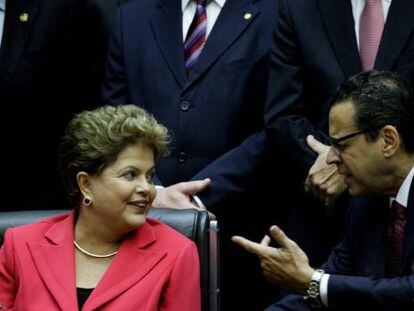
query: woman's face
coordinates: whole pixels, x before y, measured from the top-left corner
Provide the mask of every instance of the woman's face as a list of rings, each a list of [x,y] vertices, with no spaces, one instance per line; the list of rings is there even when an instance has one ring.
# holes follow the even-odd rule
[[[134,144],[128,146],[120,152],[115,162],[108,166],[98,175],[89,177],[89,185],[93,206],[84,208],[92,208],[98,218],[106,225],[121,231],[127,232],[136,228],[144,224],[146,220],[146,214],[151,206],[153,200],[155,196],[155,188],[152,183],[152,179],[154,172],[154,154],[152,149],[142,144]]]

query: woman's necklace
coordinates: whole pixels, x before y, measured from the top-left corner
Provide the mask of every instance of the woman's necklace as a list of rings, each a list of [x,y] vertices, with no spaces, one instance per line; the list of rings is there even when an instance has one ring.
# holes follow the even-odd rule
[[[117,254],[118,252],[119,251],[115,251],[115,252],[103,255],[94,254],[89,252],[84,249],[79,245],[78,245],[76,241],[74,241],[74,244],[77,249],[81,252],[91,257],[98,258],[106,258],[111,257]]]

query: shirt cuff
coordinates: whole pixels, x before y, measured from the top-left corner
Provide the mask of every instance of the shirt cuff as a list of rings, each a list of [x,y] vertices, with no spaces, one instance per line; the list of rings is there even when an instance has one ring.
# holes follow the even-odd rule
[[[323,274],[321,278],[321,279],[319,287],[320,297],[322,302],[325,307],[328,307],[328,283],[330,275],[328,274]]]

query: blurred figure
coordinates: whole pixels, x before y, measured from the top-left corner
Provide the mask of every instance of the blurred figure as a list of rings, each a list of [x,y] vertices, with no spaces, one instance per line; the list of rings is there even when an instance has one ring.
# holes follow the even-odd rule
[[[271,234],[278,244],[279,248],[270,247],[270,238],[266,235],[260,244],[252,242],[241,237],[233,237],[234,241],[259,257],[264,274],[269,281],[280,285],[296,293],[289,296],[266,310],[270,311],[283,310],[312,310],[326,307],[331,310],[414,310],[414,294],[412,286],[414,279],[414,128],[414,100],[413,95],[401,76],[388,72],[372,71],[356,75],[343,84],[334,97],[329,116],[329,129],[331,144],[327,158],[327,163],[335,165],[343,176],[351,196],[360,198],[353,200],[347,216],[346,229],[342,242],[333,249],[330,256],[321,269],[315,270],[309,264],[308,257],[297,244],[286,236],[282,230],[275,226],[270,229]]]
[[[60,161],[68,196],[74,207],[73,213],[53,217],[28,225],[10,229],[5,234],[4,243],[0,251],[0,305],[9,310],[24,310],[28,308],[39,310],[169,310],[200,311],[199,259],[195,244],[166,225],[146,217],[155,196],[155,189],[152,183],[155,159],[165,155],[168,139],[167,130],[142,109],[132,105],[117,107],[106,106],[80,113],[69,124],[61,146]]]

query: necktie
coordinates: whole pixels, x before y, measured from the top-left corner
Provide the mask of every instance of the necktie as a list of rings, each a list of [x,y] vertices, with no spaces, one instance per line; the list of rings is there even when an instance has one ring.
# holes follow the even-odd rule
[[[405,212],[406,208],[394,200],[391,206],[390,216],[387,235],[388,235],[387,247],[386,254],[386,277],[395,277],[399,275],[401,264],[403,245],[404,232],[405,228],[406,221],[405,216]]]
[[[207,0],[196,0],[196,11],[192,22],[188,31],[184,45],[185,63],[188,77],[198,60],[206,41],[206,33],[207,23],[206,6]]]
[[[362,66],[363,71],[373,70],[377,53],[384,27],[384,15],[381,0],[366,0],[365,6],[362,13],[360,18],[359,39],[360,51],[360,55]]]

